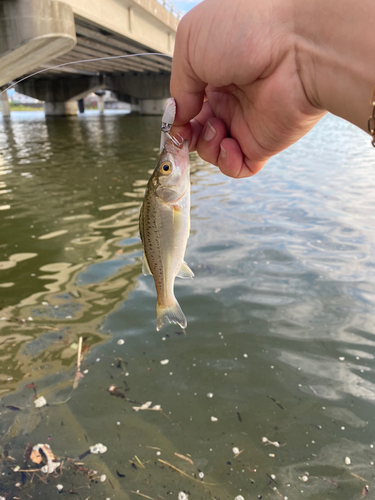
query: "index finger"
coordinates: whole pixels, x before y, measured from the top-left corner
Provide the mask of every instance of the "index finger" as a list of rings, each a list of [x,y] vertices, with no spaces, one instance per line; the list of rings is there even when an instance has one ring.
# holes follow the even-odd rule
[[[171,80],[170,86],[171,96],[175,98],[177,107],[177,111],[174,123],[175,126],[181,126],[186,124],[198,114],[202,108],[206,85],[197,75],[191,65],[189,53],[189,41],[192,24],[190,12],[181,19],[177,31],[172,67]]]

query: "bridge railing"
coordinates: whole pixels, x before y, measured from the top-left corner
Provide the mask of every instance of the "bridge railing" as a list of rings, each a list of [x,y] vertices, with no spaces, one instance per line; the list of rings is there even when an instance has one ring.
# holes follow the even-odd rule
[[[167,10],[175,17],[180,20],[182,17],[184,13],[179,9],[169,0],[157,0],[159,4],[160,4]]]

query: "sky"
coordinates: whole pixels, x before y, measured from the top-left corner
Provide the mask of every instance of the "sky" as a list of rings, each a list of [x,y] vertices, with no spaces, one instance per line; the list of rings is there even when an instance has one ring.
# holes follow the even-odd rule
[[[171,0],[173,4],[177,7],[184,13],[185,13],[195,6],[196,4],[200,3],[200,0]]]

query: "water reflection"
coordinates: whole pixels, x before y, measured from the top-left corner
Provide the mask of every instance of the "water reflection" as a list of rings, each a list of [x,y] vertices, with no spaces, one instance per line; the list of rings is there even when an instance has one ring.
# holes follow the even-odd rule
[[[192,498],[298,498],[319,499],[360,498],[373,473],[374,455],[373,407],[375,390],[374,363],[374,199],[373,152],[365,135],[329,115],[302,141],[273,160],[258,176],[246,181],[229,180],[192,154],[192,225],[186,259],[196,275],[193,281],[176,282],[176,293],[190,323],[186,336],[172,326],[156,334],[154,280],[141,275],[141,251],[138,233],[138,214],[147,180],[157,156],[159,119],[111,114],[47,120],[40,114],[21,114],[0,124],[0,270],[0,389],[2,412],[0,447],[21,462],[25,442],[50,442],[55,455],[78,458],[91,445],[102,441],[109,449],[103,457],[87,456],[84,465],[106,475],[109,481],[91,483],[68,462],[63,476],[49,477],[47,483],[25,479],[24,490],[47,499],[56,494],[56,484],[65,482],[76,493],[109,497],[135,498],[133,490],[152,498],[176,498],[179,491],[190,492]],[[0,464],[7,480],[0,487],[0,494],[17,493],[12,463],[4,459]],[[84,340],[83,379],[72,392],[79,336]],[[133,406],[151,401],[162,410],[133,412]],[[35,391],[47,399],[49,407],[34,409]],[[122,396],[116,397],[107,389],[113,384]]]

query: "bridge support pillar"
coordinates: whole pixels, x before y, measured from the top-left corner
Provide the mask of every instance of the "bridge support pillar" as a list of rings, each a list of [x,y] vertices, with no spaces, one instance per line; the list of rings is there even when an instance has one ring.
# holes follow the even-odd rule
[[[7,91],[6,91],[0,95],[0,104],[2,116],[5,118],[6,117],[10,117],[10,107],[7,94]]]
[[[104,100],[104,92],[103,95],[99,95],[98,98],[98,110],[100,114],[103,114],[104,112],[105,107]]]
[[[139,110],[140,114],[145,115],[163,115],[168,99],[139,99]]]
[[[44,108],[45,116],[62,116],[77,115],[78,109],[77,101],[70,100],[65,102],[48,102],[48,101],[44,103]]]
[[[78,105],[78,109],[80,114],[84,113],[85,109],[85,105],[83,97],[82,99],[77,100]]]
[[[71,78],[67,77],[63,77],[56,79],[37,79],[39,80],[28,79],[16,85],[16,90],[21,93],[35,98],[45,102],[44,109],[46,116],[63,116],[76,115],[78,111],[77,100],[83,99],[89,92],[94,92],[101,88],[105,85],[103,76],[83,76]]]

